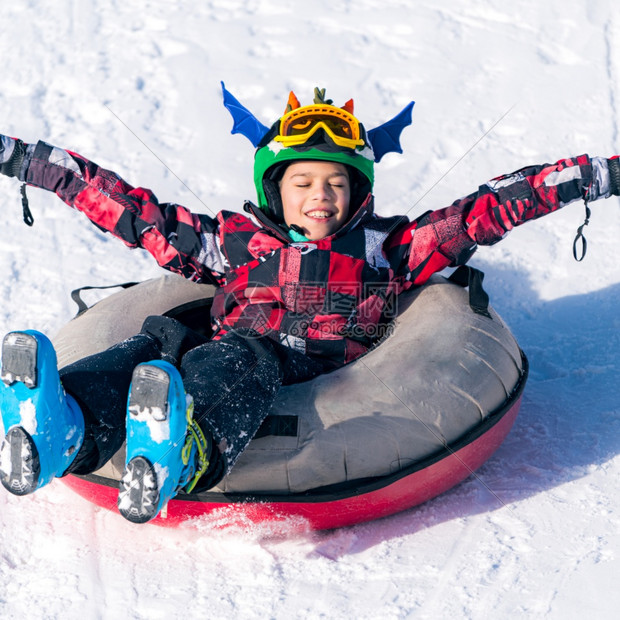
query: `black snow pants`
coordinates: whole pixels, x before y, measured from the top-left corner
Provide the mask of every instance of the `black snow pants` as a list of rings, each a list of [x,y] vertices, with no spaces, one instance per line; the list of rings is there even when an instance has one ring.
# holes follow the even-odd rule
[[[160,315],[146,318],[140,333],[102,352],[80,360],[62,369],[60,375],[65,390],[74,397],[80,406],[85,419],[85,440],[67,473],[86,474],[99,469],[120,449],[125,439],[126,404],[133,371],[136,365],[154,360],[166,360],[178,368],[182,377],[185,391],[194,398],[194,417],[214,446],[209,459],[210,465],[194,492],[205,490],[218,483],[231,468],[257,431],[270,410],[281,385],[287,385],[311,379],[327,369],[322,363],[249,330],[232,331],[213,342],[173,319]]]

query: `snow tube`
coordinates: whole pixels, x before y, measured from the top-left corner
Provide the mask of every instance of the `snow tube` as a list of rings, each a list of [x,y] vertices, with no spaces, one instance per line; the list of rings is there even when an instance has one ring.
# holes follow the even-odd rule
[[[233,469],[217,487],[196,495],[179,494],[154,522],[171,526],[195,517],[215,526],[268,522],[278,528],[329,529],[383,517],[417,505],[453,487],[485,462],[502,443],[517,415],[527,375],[527,361],[511,333],[492,307],[486,316],[472,311],[467,291],[439,276],[433,276],[427,285],[399,296],[399,312],[390,335],[364,356],[345,367],[303,383],[282,388],[272,412]],[[64,326],[54,339],[61,367],[102,350],[138,332],[145,317],[154,314],[170,315],[194,327],[206,324],[214,288],[169,275],[139,284],[103,299]],[[81,495],[103,507],[116,510],[118,482],[125,462],[122,449],[105,467],[87,476],[68,476],[63,479]]]

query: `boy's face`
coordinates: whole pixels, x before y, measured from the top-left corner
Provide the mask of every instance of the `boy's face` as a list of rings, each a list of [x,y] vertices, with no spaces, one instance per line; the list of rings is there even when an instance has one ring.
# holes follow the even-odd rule
[[[280,183],[280,190],[285,222],[288,226],[295,225],[302,229],[304,235],[311,240],[318,240],[333,234],[346,222],[349,210],[350,186],[347,170],[343,164],[325,161],[309,161],[292,162],[287,168]]]

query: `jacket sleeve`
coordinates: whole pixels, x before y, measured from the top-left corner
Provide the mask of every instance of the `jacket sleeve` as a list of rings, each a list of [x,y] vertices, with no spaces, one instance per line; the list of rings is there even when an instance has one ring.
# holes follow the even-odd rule
[[[99,228],[110,233],[132,248],[140,247],[148,251],[156,259],[160,266],[194,281],[219,283],[224,273],[224,262],[219,247],[217,221],[209,216],[192,213],[182,206],[170,203],[159,203],[155,195],[148,189],[132,187],[115,173],[105,169],[75,153],[55,147],[44,142],[40,142],[35,145],[28,145],[27,165],[23,180],[29,185],[55,192],[64,202],[85,214]]]
[[[579,200],[592,201],[611,194],[607,159],[582,155],[577,157],[561,160],[556,163],[525,167],[513,173],[498,177],[479,187],[478,191],[456,201],[449,207],[424,214],[399,233],[395,242],[402,246],[405,242],[409,245],[406,257],[409,277],[414,284],[422,284],[434,273],[444,268],[464,264],[475,251],[478,245],[491,245],[496,243],[515,227],[553,212],[572,202]]]

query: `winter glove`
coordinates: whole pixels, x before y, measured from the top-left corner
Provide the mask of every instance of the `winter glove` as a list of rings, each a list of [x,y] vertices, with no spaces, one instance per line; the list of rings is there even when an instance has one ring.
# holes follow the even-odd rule
[[[14,177],[19,175],[26,152],[26,147],[22,141],[18,139],[14,139],[0,134],[0,173],[10,177]]]
[[[611,194],[616,195],[620,195],[620,157],[617,156],[607,160],[610,179],[610,190]]]

